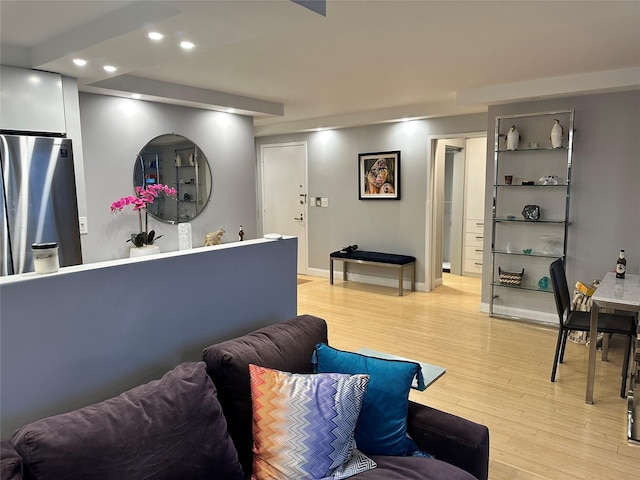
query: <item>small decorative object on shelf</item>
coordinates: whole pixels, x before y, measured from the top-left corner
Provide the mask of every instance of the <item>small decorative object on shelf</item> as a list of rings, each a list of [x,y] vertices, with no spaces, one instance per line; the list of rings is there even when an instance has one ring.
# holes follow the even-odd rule
[[[550,138],[551,144],[553,148],[561,148],[563,140],[564,132],[564,127],[560,123],[559,119],[555,119],[554,124],[551,130]]]
[[[532,253],[532,249],[530,248],[525,248],[527,249],[523,249],[523,253],[526,255],[530,255]]]
[[[239,230],[238,234],[239,236],[239,241],[243,241],[245,233],[244,232],[243,227],[241,224]]]
[[[540,207],[537,205],[525,205],[525,206],[522,211],[522,214],[525,220],[531,221],[535,221],[539,220],[540,216]]]
[[[625,277],[626,269],[626,265],[625,250],[620,250],[618,260],[617,258],[616,267],[616,278],[619,278],[624,279]]]
[[[538,282],[538,287],[541,289],[548,289],[549,287],[549,277],[545,276],[544,276],[540,278]]]
[[[553,235],[541,235],[540,237],[543,243],[543,244],[540,250],[540,253],[548,255],[556,255],[561,254],[562,250],[562,239]]]
[[[155,240],[159,239],[163,235],[155,236],[155,230],[148,231],[148,205],[154,202],[159,193],[172,198],[177,198],[177,192],[174,188],[161,184],[153,184],[143,188],[136,185],[135,190],[136,196],[131,196],[123,197],[117,201],[111,204],[111,212],[114,213],[120,212],[125,206],[132,205],[134,211],[138,211],[139,223],[139,233],[133,233],[127,241],[131,241],[138,248],[153,244]],[[142,223],[142,213],[144,210],[144,231]]]
[[[505,185],[511,185],[513,180],[513,175],[505,175],[504,177],[505,181]]]
[[[558,176],[554,175],[548,175],[540,178],[539,181],[544,185],[557,185],[558,183]]]
[[[501,284],[513,286],[519,286],[521,285],[523,274],[524,276],[525,269],[523,268],[521,272],[510,272],[502,270],[501,267],[498,267],[499,273],[499,280]]]
[[[507,150],[517,150],[519,144],[520,138],[520,134],[516,126],[512,125],[508,132],[506,136],[506,146]]]
[[[222,243],[221,237],[226,233],[222,225],[217,231],[208,233],[205,237],[204,246],[210,246],[223,244]]]

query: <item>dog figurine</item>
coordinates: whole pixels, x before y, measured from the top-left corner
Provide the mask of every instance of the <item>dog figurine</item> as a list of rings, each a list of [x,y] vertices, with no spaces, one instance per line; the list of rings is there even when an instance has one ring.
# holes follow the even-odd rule
[[[206,234],[204,242],[204,246],[210,246],[223,244],[221,238],[225,233],[225,229],[221,226],[217,231]]]

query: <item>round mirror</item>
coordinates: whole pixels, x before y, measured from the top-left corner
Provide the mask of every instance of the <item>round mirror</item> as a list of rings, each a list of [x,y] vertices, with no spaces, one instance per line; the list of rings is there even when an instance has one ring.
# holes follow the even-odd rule
[[[153,184],[163,184],[175,188],[177,192],[177,199],[170,198],[160,195],[148,208],[148,213],[160,220],[170,223],[189,222],[203,211],[209,200],[212,187],[212,179],[210,167],[206,157],[198,146],[189,139],[183,136],[174,134],[165,134],[157,137],[148,142],[137,156],[134,168],[134,187],[140,187],[145,188]]]

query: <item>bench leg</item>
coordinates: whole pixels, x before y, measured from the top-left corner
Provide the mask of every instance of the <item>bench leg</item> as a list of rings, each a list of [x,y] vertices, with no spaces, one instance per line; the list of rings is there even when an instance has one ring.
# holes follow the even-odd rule
[[[411,290],[414,291],[415,291],[415,265],[413,262],[411,265]]]
[[[404,266],[400,266],[398,269],[399,279],[399,296],[403,296],[403,288]]]
[[[346,282],[347,280],[347,266],[349,262],[344,262],[343,260],[343,281]]]
[[[330,284],[333,285],[334,281],[334,259],[332,258],[330,258]]]

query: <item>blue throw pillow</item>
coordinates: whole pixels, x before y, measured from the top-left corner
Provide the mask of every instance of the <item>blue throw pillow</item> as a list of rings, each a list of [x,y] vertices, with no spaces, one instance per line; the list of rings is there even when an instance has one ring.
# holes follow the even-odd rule
[[[314,354],[314,362],[318,373],[368,374],[370,379],[355,431],[357,449],[368,455],[386,455],[407,456],[417,449],[415,444],[407,435],[407,421],[409,390],[413,380],[417,375],[419,383],[423,383],[421,369],[419,363],[377,358],[355,353],[337,350],[325,344],[317,344]]]

